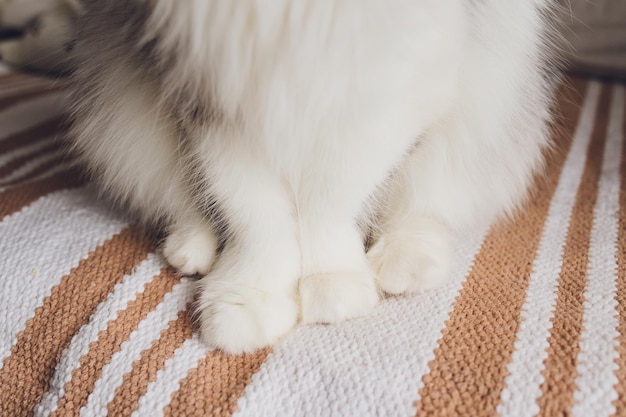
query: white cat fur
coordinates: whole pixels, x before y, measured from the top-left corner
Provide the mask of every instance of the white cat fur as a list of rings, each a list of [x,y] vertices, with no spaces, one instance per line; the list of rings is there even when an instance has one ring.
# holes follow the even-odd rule
[[[277,341],[298,323],[335,322],[367,313],[378,303],[381,291],[396,294],[430,288],[446,280],[450,265],[449,234],[513,211],[524,196],[548,142],[547,127],[551,89],[546,18],[552,7],[547,1],[456,0],[133,0],[114,6],[86,0],[86,15],[77,47],[84,61],[75,75],[77,87],[73,141],[105,188],[151,222],[162,221],[169,230],[164,252],[169,261],[184,272],[205,274],[198,284],[200,329],[204,341],[229,353],[249,352]],[[209,212],[219,212],[218,221],[228,225],[225,247],[211,268],[218,240]],[[362,222],[375,224],[374,245],[366,255]],[[136,20],[121,16],[136,13]]]

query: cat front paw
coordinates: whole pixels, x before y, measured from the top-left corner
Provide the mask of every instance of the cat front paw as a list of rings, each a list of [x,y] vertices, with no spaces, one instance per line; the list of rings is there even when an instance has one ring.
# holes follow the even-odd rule
[[[345,271],[330,273],[321,273],[309,275],[301,279],[299,289],[301,301],[301,318],[304,323],[333,323],[367,314],[376,306],[379,300],[379,295],[375,283],[374,273],[368,269],[363,270]]]
[[[298,318],[298,306],[294,296],[285,292],[273,292],[256,288],[228,286],[229,285],[216,286],[209,283],[201,290],[200,303],[200,333],[204,342],[229,354],[251,353],[261,348],[272,345],[295,326]],[[210,275],[202,280],[211,280]]]
[[[367,254],[371,267],[377,272],[379,288],[389,294],[398,294],[423,291],[439,286],[446,282],[449,278],[451,266],[451,260],[447,229],[438,223],[428,219],[418,219],[405,225],[402,229],[389,231],[381,235],[370,249]]]
[[[167,237],[163,246],[163,254],[170,265],[177,269],[181,274],[188,275],[199,274],[206,275],[209,271],[214,261],[218,244],[218,239],[214,231],[209,225],[202,224],[195,227],[175,228]]]

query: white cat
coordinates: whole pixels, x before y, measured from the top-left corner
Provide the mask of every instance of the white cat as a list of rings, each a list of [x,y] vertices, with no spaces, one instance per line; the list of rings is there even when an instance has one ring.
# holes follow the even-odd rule
[[[534,173],[542,164],[542,151],[548,144],[547,126],[552,85],[546,17],[554,6],[542,0],[130,0],[122,3],[88,0],[76,39],[81,64],[76,73],[74,143],[106,190],[141,214],[145,222],[162,222],[169,232],[163,251],[170,263],[185,274],[200,273],[198,310],[202,337],[207,343],[230,353],[249,352],[277,341],[299,321],[332,323],[364,314],[375,308],[382,292],[395,294],[426,289],[446,281],[450,265],[449,233],[512,211],[524,195]],[[225,247],[214,263],[219,227],[224,227]],[[364,236],[369,226],[375,226],[371,251],[365,253]]]

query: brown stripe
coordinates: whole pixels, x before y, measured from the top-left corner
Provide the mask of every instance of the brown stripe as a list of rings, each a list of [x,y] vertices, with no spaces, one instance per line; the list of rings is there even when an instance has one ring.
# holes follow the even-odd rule
[[[269,353],[269,348],[253,354],[234,356],[225,354],[218,351],[209,352],[205,358],[201,360],[196,368],[192,369],[184,380],[180,384],[181,388],[172,396],[172,400],[164,411],[164,417],[176,417],[180,416],[193,417],[203,417],[207,416],[220,417],[230,417],[237,409],[237,401],[243,394],[252,377],[259,369]]]
[[[40,86],[34,89],[26,89],[8,97],[0,98],[0,111],[4,110],[8,108],[16,105],[36,98],[45,95],[62,90],[63,89],[57,86],[50,85],[44,87]]]
[[[616,296],[618,303],[617,307],[618,319],[619,343],[618,350],[619,356],[617,360],[618,367],[616,374],[618,381],[615,387],[618,395],[617,399],[614,403],[616,410],[614,416],[626,416],[626,231],[626,144],[623,143],[620,173],[621,171],[620,198],[619,227],[617,246],[618,271],[616,284],[617,286]],[[626,139],[626,113],[622,131]]]
[[[44,196],[61,190],[75,188],[81,186],[84,182],[80,173],[75,170],[68,170],[54,175],[48,178],[11,188],[0,193],[0,221],[5,217],[12,214],[40,198]]]
[[[55,286],[19,335],[0,372],[0,386],[4,388],[0,393],[0,415],[16,417],[30,415],[34,407],[40,400],[49,387],[49,382],[61,353],[69,344],[73,336],[88,319],[98,304],[104,301],[115,285],[154,249],[153,244],[133,229],[125,229],[95,250]]]
[[[51,81],[45,78],[36,76],[29,74],[18,72],[11,72],[1,75],[0,76],[0,89],[4,86],[11,85],[11,86],[18,85],[22,83],[34,80],[42,80]]]
[[[15,171],[28,163],[34,159],[47,154],[53,153],[57,151],[61,148],[61,143],[58,141],[51,141],[50,143],[43,146],[42,148],[38,149],[31,153],[24,155],[13,160],[4,165],[0,166],[0,185],[4,184],[3,178],[10,175]],[[28,176],[28,173],[24,174]]]
[[[549,169],[546,179],[536,182],[542,187],[533,193],[534,197],[518,215],[514,221],[495,225],[486,238],[456,301],[435,353],[435,359],[430,362],[430,372],[423,378],[424,386],[420,391],[420,399],[416,405],[418,416],[484,416],[495,415],[507,371],[506,367],[510,360],[532,266],[552,197],[558,183],[559,177],[579,114],[579,106],[573,99],[565,100],[561,92],[559,101],[568,129],[563,129],[554,137],[558,151],[548,155],[547,165]],[[584,87],[579,83],[574,83],[577,88]]]
[[[0,90],[5,87],[10,86],[12,87],[35,82],[50,84],[58,84],[63,85],[66,81],[66,79],[61,77],[49,77],[37,74],[30,73],[26,72],[14,71],[15,72],[6,73],[0,76]]]
[[[61,88],[65,85],[61,83],[55,83],[50,80],[42,79],[30,79],[16,85],[0,85],[0,97],[4,98],[15,95],[19,94],[22,92],[28,92],[37,89],[47,88],[52,87]]]
[[[113,355],[121,349],[121,344],[126,341],[142,320],[162,302],[164,297],[180,279],[170,272],[164,271],[147,284],[143,292],[138,294],[137,298],[129,303],[124,311],[120,312],[117,319],[109,323],[106,330],[99,333],[97,340],[89,346],[89,352],[80,359],[80,365],[72,374],[72,378],[64,387],[65,394],[59,401],[57,410],[50,416],[54,417],[79,416],[81,408],[87,404],[87,400],[97,380],[101,377],[103,366],[110,362]]]
[[[592,136],[587,153],[587,160],[573,209],[563,255],[562,266],[558,281],[556,305],[548,340],[549,346],[547,350],[548,356],[544,362],[542,394],[538,401],[540,409],[539,416],[550,417],[569,414],[574,403],[573,394],[576,388],[575,384],[577,359],[579,351],[579,341],[582,328],[584,293],[587,282],[587,272],[590,238],[593,220],[593,212],[597,197],[597,188],[601,170],[607,129],[611,90],[606,84],[601,94]]]
[[[70,162],[64,155],[56,155],[55,157],[38,166],[31,171],[21,176],[10,181],[2,182],[2,185],[8,188],[25,186],[28,182],[36,181],[38,177],[50,171],[54,168],[64,165],[66,166],[61,169],[64,171],[71,169],[69,166]]]
[[[25,77],[25,75],[21,73],[17,72],[7,72],[9,73],[0,74],[0,86],[4,85],[4,84],[8,85],[12,85],[16,83],[16,81],[21,79],[22,81]]]
[[[134,363],[132,371],[124,376],[123,384],[117,388],[114,398],[107,406],[107,415],[114,416],[129,416],[138,406],[139,400],[147,391],[149,383],[156,380],[157,372],[164,368],[165,361],[173,356],[175,351],[188,339],[192,336],[193,325],[188,311],[181,311],[176,320],[170,322],[167,329],[162,332],[159,339],[154,341],[151,347],[143,352],[140,359]]]
[[[0,155],[31,144],[41,140],[47,137],[57,137],[64,129],[65,125],[65,121],[64,117],[59,117],[43,122],[18,133],[12,135],[4,139],[0,140]]]

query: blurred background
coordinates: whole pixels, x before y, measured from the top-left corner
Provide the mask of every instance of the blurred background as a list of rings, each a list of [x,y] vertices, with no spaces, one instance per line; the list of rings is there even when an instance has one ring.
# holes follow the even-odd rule
[[[72,66],[72,27],[76,18],[80,12],[80,0],[0,0],[0,53],[5,64],[17,67],[46,72],[61,73]],[[565,69],[571,72],[610,78],[626,79],[626,0],[558,0],[563,9],[561,19],[564,24],[561,31],[564,41],[561,46],[566,58]]]
[[[564,9],[563,20],[565,25],[562,32],[566,42],[563,48],[566,53],[568,68],[573,71],[626,79],[626,0],[561,0]]]

